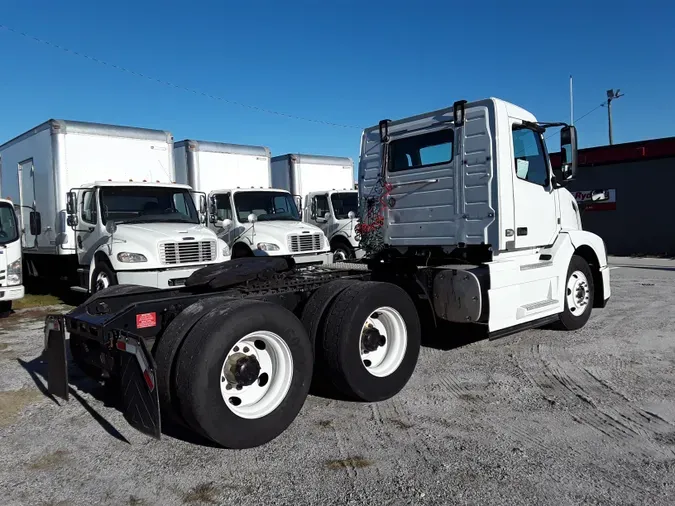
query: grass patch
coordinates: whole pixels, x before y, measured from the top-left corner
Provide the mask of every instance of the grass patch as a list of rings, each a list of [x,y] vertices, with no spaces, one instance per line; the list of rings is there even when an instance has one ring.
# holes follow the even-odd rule
[[[10,346],[6,343],[0,343],[0,352],[3,351],[8,350],[6,349]]]
[[[199,484],[189,491],[183,496],[183,502],[187,504],[194,503],[200,503],[217,504],[215,497],[218,491],[211,481],[210,483],[203,483]]]
[[[13,301],[12,308],[15,310],[49,306],[60,305],[65,303],[57,296],[50,294],[25,294],[23,298],[18,300]]]
[[[373,464],[373,462],[364,458],[359,456],[355,456],[344,459],[334,460],[330,460],[325,464],[329,469],[338,470],[336,469],[358,468],[362,468],[367,467]]]
[[[28,465],[29,469],[36,470],[52,470],[59,467],[60,465],[68,460],[69,451],[61,450],[56,450],[58,451],[41,456]]]
[[[29,389],[26,388],[18,390],[0,392],[0,427],[6,427],[12,425],[18,418],[21,412],[28,406],[44,398],[43,394],[37,389]]]

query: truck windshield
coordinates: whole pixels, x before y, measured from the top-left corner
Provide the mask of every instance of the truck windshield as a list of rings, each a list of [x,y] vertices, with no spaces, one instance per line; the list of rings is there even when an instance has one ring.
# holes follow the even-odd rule
[[[7,244],[16,241],[19,237],[18,227],[16,213],[13,205],[2,201],[0,204],[0,244]]]
[[[120,223],[137,223],[172,222],[200,224],[199,216],[189,191],[183,188],[130,186],[128,187],[102,187],[100,191],[100,198],[103,224],[110,220]]]
[[[300,221],[299,214],[295,203],[290,194],[284,192],[266,191],[245,191],[235,193],[234,201],[238,219],[242,223],[246,223],[248,219],[248,214],[255,214],[258,221],[276,221],[280,220],[291,221]]]
[[[358,196],[357,192],[347,192],[343,193],[333,193],[331,196],[331,202],[334,214],[336,219],[347,219],[349,211],[353,211],[357,217],[358,215]]]

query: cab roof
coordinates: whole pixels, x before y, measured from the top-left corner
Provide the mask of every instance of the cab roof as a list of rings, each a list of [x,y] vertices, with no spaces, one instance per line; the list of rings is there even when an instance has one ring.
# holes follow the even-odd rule
[[[100,187],[132,186],[139,187],[156,187],[179,188],[192,190],[191,186],[184,184],[162,182],[140,181],[93,181],[95,182],[86,183],[80,186],[80,188],[89,188],[97,186]]]

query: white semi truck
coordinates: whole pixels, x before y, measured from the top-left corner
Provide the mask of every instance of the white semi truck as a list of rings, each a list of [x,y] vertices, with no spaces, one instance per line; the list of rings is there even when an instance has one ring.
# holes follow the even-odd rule
[[[69,280],[76,291],[93,292],[118,283],[130,283],[159,288],[178,286],[197,269],[229,258],[228,246],[202,223],[205,219],[205,197],[196,206],[189,186],[175,184],[173,168],[173,136],[164,131],[72,121],[50,120],[0,146],[2,190],[20,205],[24,261],[27,275]]]
[[[320,375],[345,395],[361,401],[378,402],[395,396],[410,380],[418,361],[422,333],[434,333],[449,345],[463,336],[467,324],[491,338],[546,325],[573,332],[587,324],[593,309],[605,307],[612,293],[605,244],[598,235],[582,230],[577,203],[565,186],[577,172],[576,128],[561,123],[540,123],[530,112],[502,100],[489,98],[393,121],[385,120],[362,132],[359,166],[360,223],[366,259],[358,265],[300,268],[282,258],[239,258],[195,272],[183,287],[160,296],[144,287],[112,287],[67,314],[49,316],[46,325],[49,389],[56,395],[68,398],[68,370],[65,366],[65,334],[87,344],[74,358],[100,376],[125,374],[118,386],[126,419],[136,428],[159,439],[162,419],[169,419],[227,448],[245,448],[261,445],[280,435],[293,421],[303,407],[313,375]],[[559,126],[564,159],[560,170],[552,170],[543,135],[545,129]],[[607,199],[607,191],[593,194],[594,202]]]
[[[189,184],[193,188],[208,195],[210,227],[230,246],[233,258],[253,256],[290,256],[300,265],[320,265],[330,262],[330,246],[325,234],[316,226],[302,222],[295,202],[289,192],[283,189],[270,188],[270,153],[267,147],[186,140],[175,142],[175,164],[178,181]]]
[[[360,248],[355,230],[358,214],[358,191],[354,189],[354,169],[352,159],[347,157],[335,157],[318,155],[286,154],[271,158],[272,187],[286,189],[295,197],[301,212],[303,221],[318,226],[328,237],[334,260],[340,261],[363,257],[363,252]]]
[[[23,284],[22,265],[21,233],[16,210],[13,202],[9,199],[0,199],[0,317],[5,317],[11,314],[13,301],[23,298],[25,292]]]

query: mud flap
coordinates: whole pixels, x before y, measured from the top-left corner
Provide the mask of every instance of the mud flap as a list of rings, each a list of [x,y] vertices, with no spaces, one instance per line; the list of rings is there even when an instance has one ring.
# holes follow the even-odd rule
[[[64,319],[62,315],[47,315],[45,322],[45,352],[47,360],[47,372],[48,392],[67,401],[69,400],[67,358],[66,354],[65,323]]]
[[[121,337],[116,341],[115,346],[120,352],[120,380],[122,407],[124,417],[131,426],[143,433],[157,439],[161,437],[161,423],[159,401],[156,378],[156,365],[153,358],[142,339],[123,332]]]

